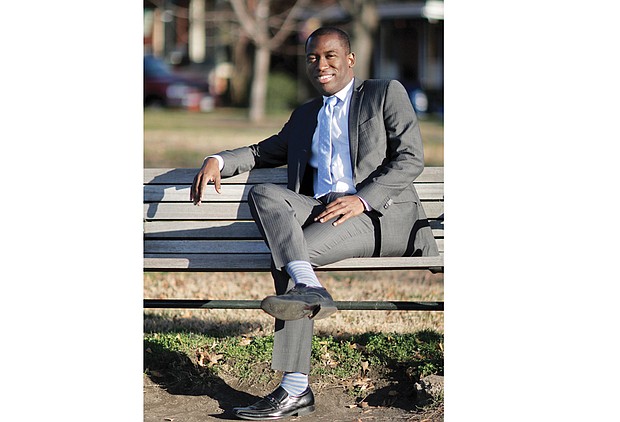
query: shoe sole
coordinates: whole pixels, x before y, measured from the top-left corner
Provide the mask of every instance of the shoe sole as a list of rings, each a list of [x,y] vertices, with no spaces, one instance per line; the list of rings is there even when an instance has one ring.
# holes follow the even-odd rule
[[[297,320],[307,317],[314,320],[324,319],[334,314],[338,309],[334,306],[308,305],[306,302],[282,299],[278,296],[270,296],[262,300],[260,307],[267,313],[276,318],[284,321]]]
[[[238,413],[234,412],[235,416],[241,419],[248,420],[276,420],[285,418],[293,416],[301,416],[309,414],[315,411],[315,405],[311,405],[296,410],[290,413],[285,414],[277,416],[256,416],[246,415],[242,413]]]

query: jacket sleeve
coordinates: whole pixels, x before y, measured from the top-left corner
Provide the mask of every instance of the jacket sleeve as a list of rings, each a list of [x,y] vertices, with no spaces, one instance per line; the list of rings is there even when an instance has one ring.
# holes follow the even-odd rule
[[[256,144],[218,153],[223,158],[224,166],[221,172],[222,177],[229,177],[252,170],[254,168],[263,168],[278,167],[286,164],[287,158],[288,144],[286,135],[288,122],[279,133],[268,138]]]

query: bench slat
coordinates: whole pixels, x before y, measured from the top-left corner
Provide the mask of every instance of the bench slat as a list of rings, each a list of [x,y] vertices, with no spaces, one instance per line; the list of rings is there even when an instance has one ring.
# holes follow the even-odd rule
[[[191,184],[199,168],[178,168],[174,169],[168,168],[146,168],[144,171],[144,184],[171,184],[175,185],[184,184]],[[273,169],[255,169],[250,172],[235,176],[230,178],[222,179],[222,183],[249,183],[253,184],[258,183],[287,183],[286,168],[277,168]],[[443,182],[444,174],[443,167],[426,167],[415,182]]]
[[[144,271],[219,271],[223,272],[234,271],[270,271],[270,254],[238,254],[234,255],[222,254],[197,254],[189,256],[185,255],[170,255],[144,254]],[[409,257],[403,258],[393,257],[371,258],[350,258],[318,268],[317,270],[387,270],[424,269],[438,267],[443,267],[443,255],[435,257]]]
[[[238,239],[262,239],[259,231],[256,225],[253,221],[242,221],[218,220],[216,221],[148,221],[144,222],[144,235],[146,239],[174,238],[215,240]],[[430,219],[429,223],[436,238],[444,238],[443,220],[434,220]]]
[[[144,185],[144,202],[189,202],[190,190],[190,186],[168,185]],[[247,201],[247,195],[252,185],[227,185],[222,187],[220,195],[217,193],[213,185],[209,184],[206,188],[203,197],[203,202],[224,202]],[[444,196],[443,183],[437,183],[435,184],[419,184],[415,186],[421,200],[442,200]]]
[[[200,168],[178,168],[174,169],[164,168],[150,168],[144,170],[144,184],[154,184],[191,185],[194,177]],[[221,179],[223,184],[243,184],[248,183],[252,184],[261,183],[268,183],[287,184],[287,176],[285,168],[275,168],[273,169],[256,169],[233,177]]]
[[[218,240],[144,240],[144,253],[171,254],[183,253],[184,254],[218,254],[227,253],[231,254],[242,253],[268,253],[270,252],[265,243],[261,240],[252,241],[244,240],[230,241]],[[443,239],[435,239],[440,252],[443,252]]]
[[[192,238],[215,239],[238,239],[243,238],[258,239],[262,239],[261,235],[256,225],[253,221],[240,221],[220,220],[218,221],[148,221],[144,222],[144,232],[145,238]]]
[[[201,253],[205,254],[222,253],[270,253],[269,249],[262,240],[248,241],[249,240],[235,241],[211,240],[144,240],[144,253],[173,254],[179,253],[188,254]]]
[[[225,220],[232,218],[251,221],[252,217],[247,203],[212,203],[195,206],[189,203],[158,203],[144,204],[144,219],[149,220],[202,220],[206,219]],[[422,202],[427,217],[432,219],[441,217],[443,214],[443,202]]]

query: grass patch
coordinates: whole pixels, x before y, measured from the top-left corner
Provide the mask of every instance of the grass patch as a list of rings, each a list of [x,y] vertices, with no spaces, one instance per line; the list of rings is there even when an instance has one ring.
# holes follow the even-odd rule
[[[195,392],[209,388],[215,379],[225,377],[252,384],[272,382],[275,375],[269,368],[273,346],[273,335],[250,338],[240,336],[218,337],[190,332],[171,332],[162,333],[144,333],[144,372],[156,381],[171,389]],[[427,375],[434,374],[443,375],[443,335],[433,331],[425,330],[409,334],[370,333],[339,338],[328,336],[314,336],[312,344],[312,369],[310,375],[330,384],[343,386],[354,394],[359,393],[356,382],[361,377],[372,377],[373,371],[378,371],[383,375],[390,372],[393,378],[406,379],[412,383]]]

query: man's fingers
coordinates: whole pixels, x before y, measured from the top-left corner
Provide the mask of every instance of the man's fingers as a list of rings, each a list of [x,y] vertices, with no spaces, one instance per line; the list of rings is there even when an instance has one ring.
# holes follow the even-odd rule
[[[217,176],[213,178],[214,186],[217,193],[220,194],[221,192],[221,177]]]
[[[195,178],[193,183],[190,189],[190,201],[193,201],[194,205],[200,205],[202,196],[206,185],[210,182],[214,182],[214,188],[219,195],[221,192],[221,177],[218,175],[208,177],[203,174],[198,174]]]
[[[336,226],[343,223],[350,218],[353,214],[352,210],[343,214],[331,224],[334,226]]]
[[[346,196],[338,199],[328,204],[325,210],[318,215],[314,220],[322,223],[330,220],[338,216],[337,220],[332,223],[335,226],[344,222],[350,218],[360,214],[364,211],[363,205],[357,196]]]
[[[195,205],[199,205],[201,201],[202,194],[204,182],[204,179],[201,174],[195,176],[190,192],[190,200],[192,200]]]
[[[335,217],[342,215],[346,212],[346,204],[339,200],[337,200],[332,202],[327,205],[325,210],[318,215],[315,219],[315,221],[320,221],[321,223],[330,220]]]

